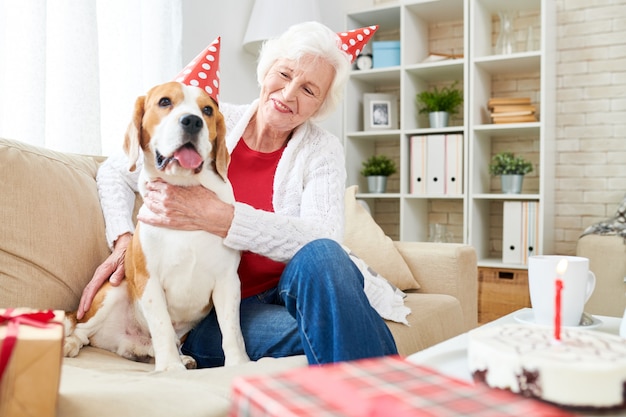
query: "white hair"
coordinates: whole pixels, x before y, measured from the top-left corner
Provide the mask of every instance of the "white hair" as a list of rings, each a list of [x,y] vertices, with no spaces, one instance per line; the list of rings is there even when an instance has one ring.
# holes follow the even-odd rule
[[[257,82],[261,85],[272,65],[279,59],[284,59],[297,61],[305,55],[310,55],[324,60],[334,68],[335,74],[327,95],[324,101],[316,113],[312,116],[313,120],[322,120],[333,112],[342,100],[351,65],[350,58],[348,54],[341,50],[339,36],[326,26],[318,22],[311,21],[298,24],[292,26],[278,38],[267,40],[262,46],[257,67]]]

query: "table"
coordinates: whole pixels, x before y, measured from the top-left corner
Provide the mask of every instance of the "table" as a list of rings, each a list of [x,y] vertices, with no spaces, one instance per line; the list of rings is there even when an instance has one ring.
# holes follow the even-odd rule
[[[411,355],[406,358],[410,362],[431,367],[447,375],[471,382],[472,378],[469,372],[467,360],[467,356],[468,336],[466,332],[455,337]],[[593,330],[618,335],[622,318],[605,316],[594,315],[594,317],[603,323]],[[529,308],[524,308],[511,313],[491,322],[485,324],[482,326],[490,326],[517,322],[515,317],[524,313],[529,314],[532,310]],[[605,414],[611,416],[626,416],[626,411],[622,410],[621,412]],[[591,416],[594,414],[581,414],[587,416]]]
[[[467,356],[468,336],[466,332],[462,334],[430,347],[407,357],[406,359],[411,362],[432,367],[446,374],[468,381],[473,381],[468,369]],[[593,330],[618,335],[621,322],[621,318],[595,315],[603,323]],[[485,324],[482,326],[489,326],[510,323],[517,323],[515,316],[521,313],[527,313],[532,310],[529,308],[523,308],[498,319]]]

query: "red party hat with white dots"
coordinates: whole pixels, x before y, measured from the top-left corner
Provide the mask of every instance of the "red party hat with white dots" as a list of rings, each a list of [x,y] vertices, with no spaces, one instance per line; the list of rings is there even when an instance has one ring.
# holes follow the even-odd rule
[[[184,84],[201,88],[209,94],[215,101],[219,103],[219,87],[220,81],[219,60],[221,41],[221,37],[218,37],[203,51],[194,58],[175,78],[175,80]]]
[[[341,41],[341,49],[349,55],[351,62],[353,62],[362,51],[366,44],[378,29],[379,25],[370,26],[337,33]]]

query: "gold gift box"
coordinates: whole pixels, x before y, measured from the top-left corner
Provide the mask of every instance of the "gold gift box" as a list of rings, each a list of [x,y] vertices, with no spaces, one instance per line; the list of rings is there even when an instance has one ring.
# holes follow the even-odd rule
[[[42,327],[38,325],[30,325],[19,320],[13,320],[19,322],[16,342],[0,380],[0,416],[23,417],[54,417],[56,413],[63,349],[63,322],[64,312],[55,310],[53,319],[47,323],[41,323]],[[16,309],[6,314],[8,310],[0,308],[0,313],[3,317],[9,314],[11,317],[38,312],[30,309]],[[4,346],[7,341],[7,336],[9,329],[9,323],[3,320],[0,326],[0,346]]]

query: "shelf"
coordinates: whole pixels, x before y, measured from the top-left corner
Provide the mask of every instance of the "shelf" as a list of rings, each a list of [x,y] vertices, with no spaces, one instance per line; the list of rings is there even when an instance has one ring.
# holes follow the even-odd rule
[[[389,199],[396,199],[400,198],[401,195],[398,193],[357,193],[355,198],[368,199],[376,198]]]
[[[503,7],[503,0],[476,0],[476,2],[483,6],[486,9],[493,13],[496,13],[501,10],[521,11],[524,10],[535,10],[541,8],[542,0],[509,0],[505,2],[506,6]]]
[[[435,22],[460,19],[464,19],[464,0],[438,1],[418,1],[406,6],[407,10],[412,13],[419,16],[423,19],[429,22]]]
[[[480,124],[473,127],[474,132],[481,134],[486,134],[490,136],[501,136],[505,137],[510,136],[527,136],[539,134],[541,126],[539,122],[529,122],[527,123],[492,124]]]
[[[347,132],[346,136],[357,139],[362,140],[371,140],[376,141],[381,140],[385,141],[398,140],[401,133],[401,130],[386,130],[384,131],[361,131]]]
[[[405,195],[405,198],[410,200],[411,199],[421,200],[425,199],[430,200],[438,199],[445,200],[463,200],[465,195],[460,195],[438,194],[410,194],[410,193]]]
[[[504,263],[502,253],[505,210],[509,219],[522,208],[520,223],[528,226],[525,233],[530,233],[536,225],[537,253],[549,253],[553,250],[554,166],[555,66],[556,12],[554,2],[546,0],[405,0],[349,13],[346,19],[347,29],[376,24],[382,25],[372,41],[399,39],[401,60],[398,66],[351,72],[345,99],[344,132],[348,185],[366,183],[359,173],[363,160],[374,154],[387,154],[398,163],[398,173],[390,179],[389,193],[377,194],[359,193],[359,198],[370,201],[376,218],[403,241],[427,241],[431,223],[445,224],[457,241],[472,245],[476,250],[479,266],[496,268],[525,269],[525,265]],[[415,95],[434,87],[448,86],[456,81],[463,92],[463,106],[451,119],[451,126],[439,129],[430,128],[427,115],[419,113]],[[523,194],[503,194],[495,192],[499,182],[490,175],[487,168],[493,155],[501,151],[510,151],[531,159],[536,171],[524,179]],[[398,94],[399,129],[381,132],[360,130],[363,125],[362,104],[364,93]],[[529,97],[538,110],[538,121],[528,123],[492,124],[487,105],[491,97]],[[502,56],[493,53],[500,26],[498,13],[510,8],[516,52]],[[436,52],[463,55],[459,58],[426,62],[429,55]],[[439,181],[432,187],[422,179],[449,181],[445,190],[456,194],[441,194]],[[440,142],[412,138],[432,135],[447,136],[443,150]],[[461,134],[463,140],[448,142],[450,136]],[[525,42],[529,34],[533,36],[532,43]],[[463,185],[459,188],[450,188],[448,184]]]
[[[491,74],[505,74],[522,73],[539,71],[541,59],[541,53],[537,51],[535,52],[514,53],[509,55],[493,55],[476,58],[474,61],[477,67]]]
[[[353,27],[349,27],[348,29],[373,25],[377,24],[380,26],[379,31],[383,32],[397,30],[400,24],[400,8],[394,5],[381,5],[383,6],[375,7],[370,9],[348,13],[348,18],[353,22]]]
[[[381,87],[398,85],[400,81],[400,66],[395,66],[393,67],[388,67],[365,70],[354,70],[350,72],[350,79],[364,82],[373,85]]]
[[[435,62],[414,64],[412,65],[406,66],[406,72],[416,76],[428,82],[439,81],[454,80],[463,78],[465,59],[451,59]]]
[[[477,260],[477,266],[480,267],[496,268],[503,269],[516,269],[525,270],[527,269],[527,265],[504,263],[502,262],[501,258],[485,258]]]
[[[478,200],[523,200],[532,201],[539,200],[540,198],[539,194],[523,194],[525,193],[517,194],[512,194],[490,193],[484,193],[480,194],[473,194],[471,198]]]
[[[407,136],[422,135],[442,134],[463,133],[465,127],[461,126],[449,126],[442,128],[428,128],[414,129],[406,130],[405,133]]]

